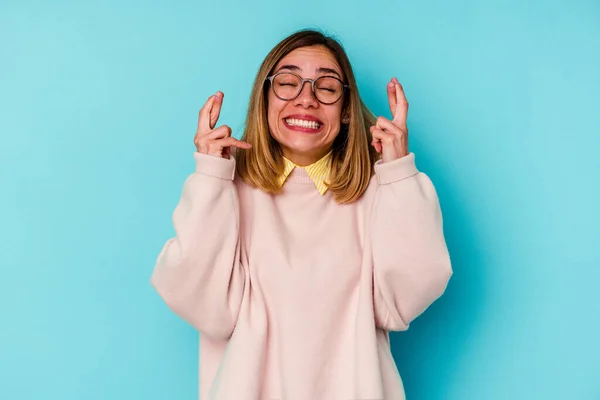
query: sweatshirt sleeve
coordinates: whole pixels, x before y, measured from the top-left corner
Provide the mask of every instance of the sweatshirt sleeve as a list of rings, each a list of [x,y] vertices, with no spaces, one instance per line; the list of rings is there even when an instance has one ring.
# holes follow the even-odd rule
[[[177,314],[201,332],[215,339],[225,339],[230,337],[236,323],[245,283],[245,272],[240,262],[239,217],[238,197],[233,180],[235,172],[235,158],[225,159],[195,152],[196,170],[186,180],[183,187],[181,198],[173,213],[175,236],[167,241],[159,253],[151,279],[151,283],[169,307]]]
[[[374,166],[379,186],[373,202],[371,234],[373,265],[373,294],[376,325],[382,329],[398,331],[408,329],[409,323],[429,307],[445,290],[452,273],[451,263],[444,236],[441,210],[435,188],[426,174],[417,171],[413,152],[406,156],[384,164],[380,161]]]

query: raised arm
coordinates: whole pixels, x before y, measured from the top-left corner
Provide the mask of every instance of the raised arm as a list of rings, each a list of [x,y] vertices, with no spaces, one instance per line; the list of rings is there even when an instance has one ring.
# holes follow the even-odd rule
[[[219,93],[210,98],[200,112],[198,130],[194,141],[198,151],[194,155],[196,163],[196,171],[186,179],[180,200],[173,214],[173,221],[176,235],[167,241],[159,255],[150,281],[172,310],[203,333],[216,339],[228,338],[235,327],[245,284],[246,274],[240,262],[239,218],[238,196],[233,182],[235,170],[235,160],[230,154],[229,146],[249,147],[244,143],[230,137],[231,131],[226,125],[213,129],[218,118],[223,95]]]
[[[374,266],[373,277],[375,322],[377,326],[387,330],[406,330],[411,321],[419,315],[444,292],[452,272],[450,259],[444,237],[441,211],[436,191],[430,179],[416,169],[414,154],[409,152],[407,122],[408,104],[402,85],[394,77],[387,85],[388,100],[393,121],[380,116],[371,128],[373,139],[372,144],[381,155],[381,160],[376,164],[375,169],[379,186],[373,203],[371,233],[372,252]]]
[[[414,162],[414,153],[388,163],[375,165],[380,185],[374,199],[371,224],[371,239],[374,270],[374,304],[376,325],[387,330],[406,330],[410,322],[419,315],[444,292],[452,272],[451,263],[444,236],[442,216],[436,191],[431,181],[425,174],[418,172]]]

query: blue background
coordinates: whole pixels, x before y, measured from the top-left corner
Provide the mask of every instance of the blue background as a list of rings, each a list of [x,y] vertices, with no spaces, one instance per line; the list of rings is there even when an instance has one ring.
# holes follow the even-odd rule
[[[121,1],[89,2],[64,1],[42,2],[4,0],[0,6],[0,399],[92,400],[97,399],[195,399],[197,391],[197,333],[167,309],[148,282],[160,248],[172,234],[171,217],[184,180],[193,169],[193,139],[199,108],[216,89],[226,94],[220,123],[229,124],[239,138],[254,74],[266,53],[283,37],[300,28],[316,27],[339,36],[353,62],[362,96],[376,114],[388,116],[385,83],[394,75],[403,83],[410,106],[408,125],[419,168],[430,176],[438,188],[455,273],[446,294],[405,332],[392,334],[394,355],[404,380],[409,400],[600,399],[600,303],[597,293],[600,277],[600,156],[599,96],[600,92],[600,3],[596,1],[436,0],[406,2],[392,1],[216,2]]]

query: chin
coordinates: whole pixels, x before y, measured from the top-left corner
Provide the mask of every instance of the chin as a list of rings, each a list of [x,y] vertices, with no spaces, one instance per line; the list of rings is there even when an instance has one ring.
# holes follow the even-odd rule
[[[323,147],[321,142],[314,140],[317,138],[295,137],[289,137],[283,144],[289,149],[297,153],[302,154],[309,154],[317,152]]]

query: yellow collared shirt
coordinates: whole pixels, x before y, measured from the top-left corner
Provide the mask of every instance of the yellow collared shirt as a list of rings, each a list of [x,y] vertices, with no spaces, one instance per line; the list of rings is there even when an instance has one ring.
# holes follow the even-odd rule
[[[315,163],[314,163],[305,167],[301,167],[284,157],[285,164],[283,173],[279,178],[279,185],[282,186],[295,167],[302,168],[307,172],[320,194],[323,195],[327,190],[325,183],[326,179],[329,177],[331,165],[332,153],[331,151]]]

